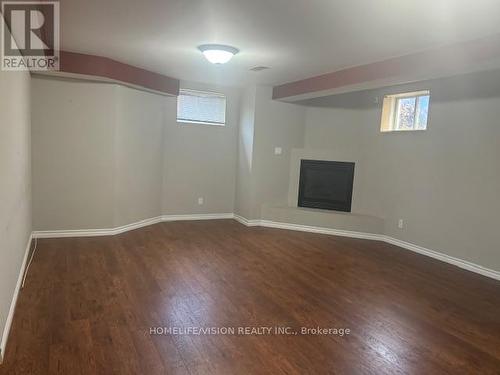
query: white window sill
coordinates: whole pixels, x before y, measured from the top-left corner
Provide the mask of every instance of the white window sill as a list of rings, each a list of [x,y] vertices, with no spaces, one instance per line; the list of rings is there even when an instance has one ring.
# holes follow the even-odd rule
[[[199,121],[181,120],[177,119],[177,122],[181,124],[197,124],[201,125],[218,126],[224,126],[227,124],[223,123],[215,123]]]
[[[428,129],[407,129],[403,130],[381,130],[381,133],[399,133],[416,132],[423,132],[427,130]]]

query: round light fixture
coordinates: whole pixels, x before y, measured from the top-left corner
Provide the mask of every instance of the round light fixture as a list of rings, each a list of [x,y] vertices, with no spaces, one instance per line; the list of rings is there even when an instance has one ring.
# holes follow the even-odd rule
[[[201,51],[208,61],[214,64],[223,64],[228,62],[233,56],[239,52],[238,49],[230,46],[217,44],[204,44],[206,45],[201,45],[197,48]]]

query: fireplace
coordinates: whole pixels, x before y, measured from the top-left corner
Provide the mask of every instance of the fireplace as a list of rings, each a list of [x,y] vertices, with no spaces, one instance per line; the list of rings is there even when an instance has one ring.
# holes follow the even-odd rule
[[[346,162],[311,160],[301,160],[299,189],[298,206],[303,207],[315,208],[351,212],[352,195],[355,163]]]

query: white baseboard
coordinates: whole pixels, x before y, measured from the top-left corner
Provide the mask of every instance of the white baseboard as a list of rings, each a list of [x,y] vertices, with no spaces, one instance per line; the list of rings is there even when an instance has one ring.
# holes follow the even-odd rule
[[[457,258],[432,250],[388,236],[384,236],[383,241],[408,250],[445,262],[469,271],[471,271],[493,279],[500,280],[500,272],[486,268],[482,266]]]
[[[162,216],[162,221],[166,222],[173,221],[184,221],[207,220],[229,219],[233,219],[235,215],[232,213],[220,213],[216,214],[199,214],[189,215],[191,214],[185,215],[166,215]]]
[[[234,219],[244,225],[249,227],[260,226],[261,224],[261,220],[250,220],[242,216],[235,214],[234,215]]]
[[[329,228],[287,223],[277,222],[266,220],[249,220],[241,216],[235,215],[235,219],[242,224],[251,227],[257,226],[315,233],[355,238],[381,241],[430,257],[493,279],[500,280],[500,272],[486,268],[482,266],[457,258],[432,250],[385,235],[380,234],[368,233],[354,231],[340,230]]]
[[[35,238],[53,238],[76,237],[84,237],[107,236],[120,234],[125,232],[161,222],[163,217],[159,216],[154,218],[147,219],[126,225],[114,228],[104,229],[94,229],[72,230],[39,231],[34,231],[33,234]]]
[[[219,214],[205,214],[183,215],[165,215],[143,220],[133,223],[114,228],[100,229],[67,230],[43,231],[34,231],[33,234],[34,238],[52,238],[75,237],[84,237],[107,236],[115,235],[161,222],[196,220],[232,219],[234,218],[234,213],[221,213]]]
[[[18,278],[14,292],[9,311],[3,332],[2,333],[0,344],[0,365],[3,361],[3,360],[11,327],[18,298],[21,287],[28,258],[30,252],[33,235],[34,234],[30,234],[23,259],[22,265],[19,273]]]
[[[254,227],[258,226],[331,235],[362,239],[383,241],[420,254],[424,255],[500,281],[500,272],[454,257],[391,237],[380,234],[344,230],[279,222],[267,220],[250,220],[237,214],[229,213],[220,213],[218,214],[171,215],[166,215],[144,220],[115,228],[107,229],[71,230],[49,231],[37,231],[33,232],[33,238],[87,237],[90,236],[106,236],[119,234],[146,226],[162,222],[197,220],[234,219],[246,226],[250,227]]]

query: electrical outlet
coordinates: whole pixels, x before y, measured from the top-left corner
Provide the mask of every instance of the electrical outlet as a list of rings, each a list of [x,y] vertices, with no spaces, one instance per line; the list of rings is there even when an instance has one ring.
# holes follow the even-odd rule
[[[275,147],[274,150],[274,154],[277,155],[281,155],[282,153],[282,148],[280,147]]]
[[[199,197],[198,200],[198,205],[203,205],[204,203],[204,199],[203,197]]]
[[[398,222],[398,227],[399,229],[403,229],[404,227],[404,221],[403,219],[399,219]]]

